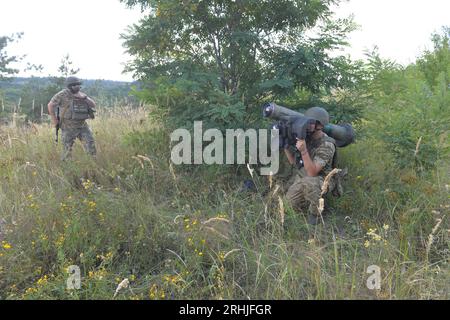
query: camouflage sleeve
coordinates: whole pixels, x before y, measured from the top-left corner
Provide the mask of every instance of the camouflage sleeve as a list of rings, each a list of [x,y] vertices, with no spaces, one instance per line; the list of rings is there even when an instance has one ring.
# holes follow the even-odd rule
[[[331,164],[335,151],[335,145],[332,143],[327,141],[319,147],[316,151],[314,156],[313,161],[314,162],[319,165],[323,168],[325,167],[327,163]]]
[[[64,91],[62,91],[58,92],[58,93],[54,95],[50,101],[50,103],[58,105],[61,105],[62,104],[62,100],[64,93]]]

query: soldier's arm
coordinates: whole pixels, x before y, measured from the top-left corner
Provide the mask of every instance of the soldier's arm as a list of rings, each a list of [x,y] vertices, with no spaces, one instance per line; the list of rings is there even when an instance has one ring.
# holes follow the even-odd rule
[[[95,118],[95,114],[96,110],[95,111],[96,106],[95,102],[90,98],[87,96],[86,95],[86,100],[88,104],[89,108],[89,114],[91,119],[93,119]]]
[[[314,162],[311,158],[308,151],[306,150],[302,152],[301,153],[301,154],[304,165],[305,170],[308,176],[314,177],[318,176],[319,172],[323,169],[324,165],[322,165],[319,163]]]
[[[313,176],[317,176],[327,164],[332,162],[333,158],[336,148],[334,144],[330,142],[326,142],[318,148],[315,153],[314,159],[311,158],[307,150],[305,155],[301,154],[305,164],[305,169],[308,175]],[[304,159],[307,158],[307,160]],[[308,166],[307,164],[308,161]]]
[[[88,104],[91,109],[95,109],[96,108],[96,104],[94,100],[87,96],[86,95],[86,100]]]
[[[316,152],[315,158],[311,160],[311,157],[307,149],[305,140],[298,140],[296,146],[299,151],[300,151],[304,165],[305,170],[308,176],[316,177],[329,161],[331,161],[335,151],[334,145],[329,144],[327,143],[319,148]]]
[[[55,109],[58,105],[53,99],[49,102],[48,107],[48,111],[51,118],[51,121],[54,127],[55,126],[59,123],[56,116]]]
[[[287,148],[284,148],[284,151],[289,163],[292,165],[296,164],[295,163],[295,157],[293,153]]]

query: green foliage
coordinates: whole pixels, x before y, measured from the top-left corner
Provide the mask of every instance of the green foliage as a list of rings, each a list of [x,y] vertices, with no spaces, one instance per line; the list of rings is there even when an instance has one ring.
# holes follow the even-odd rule
[[[424,75],[427,82],[430,87],[436,87],[442,72],[444,72],[444,76],[448,84],[450,80],[448,73],[445,72],[450,64],[450,55],[448,54],[449,50],[450,42],[450,27],[444,27],[442,30],[442,34],[437,33],[432,36],[432,40],[434,45],[434,50],[430,51],[426,51],[417,61],[417,65]]]
[[[8,56],[8,54],[5,50],[8,44],[9,43],[17,40],[21,38],[22,34],[23,33],[18,33],[10,37],[4,36],[0,36],[0,80],[10,75],[14,74],[18,72],[19,71],[8,66],[10,64],[18,61],[20,58],[16,56]]]
[[[67,77],[72,76],[77,74],[80,70],[79,68],[75,68],[73,67],[73,63],[70,58],[69,53],[62,58],[62,59],[58,68],[58,71],[60,76],[60,80],[65,80]],[[63,84],[61,83],[57,83],[61,85]]]
[[[450,104],[449,84],[450,66],[450,51],[448,45],[448,36],[434,35],[436,48],[434,52],[426,52],[418,61],[417,65],[410,65],[406,69],[388,61],[384,61],[375,53],[370,56],[369,65],[371,72],[370,79],[363,88],[367,93],[364,102],[367,106],[365,132],[373,137],[377,137],[387,145],[387,152],[391,152],[395,157],[396,164],[402,168],[414,168],[420,172],[433,168],[438,164],[440,159],[448,159],[448,124],[450,120],[449,112],[445,112]],[[435,72],[438,65],[439,73]],[[439,38],[440,45],[436,42]]]
[[[139,24],[131,27],[123,37],[128,51],[134,59],[127,69],[143,82],[138,96],[169,110],[169,115],[174,115],[180,122],[191,122],[196,119],[203,119],[211,126],[216,125],[220,127],[234,125],[237,118],[245,122],[250,120],[255,109],[259,109],[264,100],[285,97],[299,89],[305,89],[317,93],[323,89],[346,87],[355,83],[355,67],[344,57],[331,58],[329,50],[345,45],[345,35],[353,29],[352,21],[347,19],[333,20],[330,7],[340,1],[322,0],[302,2],[296,1],[177,1],[173,0],[157,1],[123,1],[130,6],[139,5],[149,13]],[[305,32],[317,28],[317,38],[306,39]]]
[[[342,150],[342,165],[350,168],[343,197],[325,199],[333,214],[325,216],[325,225],[309,226],[304,214],[281,205],[282,195],[266,178],[254,177],[256,185],[270,191],[266,194],[241,191],[243,176],[236,176],[231,167],[199,166],[179,167],[170,163],[169,131],[158,121],[141,121],[145,115],[119,112],[106,118],[96,118],[92,124],[100,151],[95,161],[85,156],[77,142],[73,162],[61,163],[57,160],[61,149],[49,142],[50,126],[38,125],[38,130],[3,128],[0,134],[0,299],[300,299],[448,299],[448,223],[446,218],[448,194],[441,180],[443,171],[433,170],[439,179],[419,177],[412,169],[401,170],[391,165],[394,156],[385,152],[385,144],[375,137],[370,136]],[[367,266],[379,265],[382,273],[382,290],[367,290]],[[66,290],[69,265],[79,265],[81,273],[81,290]],[[118,285],[126,277],[131,284],[114,295]],[[438,220],[443,222],[434,232],[435,239],[428,248],[429,237]],[[280,221],[281,212],[285,217],[284,225]]]

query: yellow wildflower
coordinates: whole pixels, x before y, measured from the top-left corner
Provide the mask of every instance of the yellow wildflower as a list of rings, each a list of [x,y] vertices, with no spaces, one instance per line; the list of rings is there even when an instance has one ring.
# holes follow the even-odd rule
[[[60,235],[58,239],[55,241],[55,245],[58,247],[62,246],[64,242],[65,238],[64,235]]]
[[[38,291],[37,290],[37,289],[31,287],[29,288],[25,291],[26,296],[27,295],[32,294]]]
[[[220,251],[218,255],[219,259],[219,260],[223,261],[225,258],[225,252],[221,251]]]
[[[47,284],[48,279],[47,275],[44,275],[44,276],[39,279],[38,278],[37,285],[40,286],[45,286],[43,285]]]
[[[11,249],[12,248],[11,244],[8,243],[4,241],[2,243],[2,247],[7,250]]]
[[[88,178],[86,181],[85,179],[82,183],[83,186],[85,190],[89,190],[93,189],[94,185],[93,182],[91,182]]]

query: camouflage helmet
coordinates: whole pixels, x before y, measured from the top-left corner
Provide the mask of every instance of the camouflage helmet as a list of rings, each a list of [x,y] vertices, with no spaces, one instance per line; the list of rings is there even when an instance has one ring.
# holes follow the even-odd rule
[[[307,110],[304,115],[313,119],[320,122],[323,126],[326,126],[328,123],[329,125],[329,115],[327,111],[323,108],[319,107],[312,107]]]
[[[66,86],[69,87],[75,85],[81,85],[82,83],[82,82],[79,78],[72,76],[71,76],[66,79]]]

